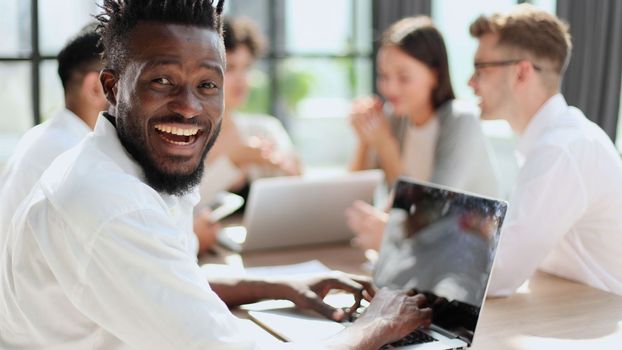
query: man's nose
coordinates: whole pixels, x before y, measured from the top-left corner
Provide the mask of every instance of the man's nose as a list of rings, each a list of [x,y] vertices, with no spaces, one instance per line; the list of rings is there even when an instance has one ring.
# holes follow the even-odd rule
[[[474,72],[470,77],[467,83],[469,87],[470,86],[474,91],[476,88],[476,73]]]
[[[185,118],[192,118],[196,116],[201,113],[202,105],[200,99],[196,96],[190,87],[185,87],[179,89],[170,102],[169,107],[171,111],[184,117]]]

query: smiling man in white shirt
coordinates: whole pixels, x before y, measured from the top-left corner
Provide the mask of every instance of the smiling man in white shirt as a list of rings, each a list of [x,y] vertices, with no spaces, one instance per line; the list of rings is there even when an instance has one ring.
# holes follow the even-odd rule
[[[111,112],[101,114],[94,130],[79,145],[58,157],[45,172],[16,214],[9,230],[7,243],[0,256],[0,349],[253,349],[256,345],[240,330],[238,320],[226,307],[267,298],[290,299],[299,306],[313,309],[335,319],[344,319],[345,311],[325,305],[321,299],[330,289],[337,288],[354,293],[357,299],[375,294],[367,280],[338,274],[323,278],[294,281],[256,279],[207,281],[198,265],[192,242],[192,208],[198,202],[197,185],[201,177],[203,160],[217,136],[223,113],[223,75],[225,64],[221,27],[222,0],[214,7],[210,0],[166,1],[104,0],[100,19],[104,46],[104,68],[100,78]],[[354,324],[332,338],[298,346],[308,348],[375,349],[404,336],[430,320],[431,310],[425,307],[425,296],[381,290]]]
[[[471,35],[480,41],[474,60],[475,71],[469,83],[480,98],[482,119],[505,118],[519,136],[518,151],[520,170],[505,222],[491,281],[489,295],[509,295],[538,269],[622,295],[622,162],[612,142],[598,126],[587,119],[580,110],[568,105],[559,90],[563,73],[570,58],[571,44],[567,26],[554,16],[524,3],[511,12],[478,18],[470,27]]]
[[[6,235],[9,223],[18,206],[27,195],[45,170],[58,155],[79,143],[94,127],[99,112],[105,109],[107,104],[99,78],[99,72],[102,68],[100,56],[102,49],[98,44],[100,36],[96,31],[96,25],[92,24],[85,27],[65,45],[58,55],[58,73],[64,89],[65,107],[49,120],[25,133],[18,144],[14,153],[0,179],[0,243]]]

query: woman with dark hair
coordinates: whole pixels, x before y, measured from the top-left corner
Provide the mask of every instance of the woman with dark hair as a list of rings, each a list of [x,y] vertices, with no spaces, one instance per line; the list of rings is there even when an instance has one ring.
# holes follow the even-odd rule
[[[442,36],[429,17],[409,17],[394,23],[383,35],[377,57],[377,89],[382,98],[374,96],[361,99],[354,103],[350,119],[359,141],[351,167],[353,171],[379,167],[384,171],[387,183],[390,187],[399,176],[407,176],[420,181],[430,182],[484,195],[499,196],[498,182],[491,152],[481,129],[479,120],[474,113],[460,108],[455,100],[449,72],[447,52]],[[357,202],[347,212],[349,225],[356,234],[358,243],[365,248],[379,248],[386,215],[362,202]]]

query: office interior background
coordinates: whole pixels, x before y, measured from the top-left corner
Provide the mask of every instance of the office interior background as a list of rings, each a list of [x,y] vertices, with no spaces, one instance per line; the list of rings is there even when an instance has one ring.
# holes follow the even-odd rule
[[[352,155],[355,137],[349,126],[347,118],[352,99],[374,93],[374,68],[375,42],[389,24],[406,15],[429,14],[444,35],[448,47],[453,85],[459,99],[474,106],[475,98],[467,84],[472,71],[476,40],[469,36],[468,26],[479,15],[508,10],[517,0],[230,0],[225,9],[227,15],[248,17],[256,22],[269,44],[266,53],[253,70],[251,79],[252,89],[244,112],[272,114],[279,118],[289,131],[307,169],[343,167]],[[0,168],[13,151],[18,139],[27,129],[51,117],[64,103],[55,57],[64,43],[99,12],[98,4],[102,0],[1,0],[0,5],[0,81]],[[574,46],[572,60],[563,85],[563,91],[569,103],[579,107],[605,130],[622,150],[622,88],[622,1],[612,0],[591,1],[577,0],[518,0],[531,3],[560,16],[570,23]],[[505,189],[513,182],[516,170],[513,154],[514,136],[505,121],[481,123],[495,150]]]

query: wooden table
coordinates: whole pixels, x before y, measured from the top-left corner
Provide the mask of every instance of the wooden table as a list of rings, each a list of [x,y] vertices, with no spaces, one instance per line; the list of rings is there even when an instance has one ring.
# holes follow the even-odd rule
[[[622,297],[538,271],[517,293],[508,298],[486,299],[476,334],[473,349],[622,349]]]
[[[502,349],[516,350],[529,349],[622,349],[622,297],[538,271],[517,293],[508,298],[489,298],[485,302],[477,329],[472,350]],[[364,267],[366,260],[362,252],[347,245],[326,245],[320,246],[248,253],[241,256],[220,250],[218,256],[203,257],[201,263],[213,262],[235,264],[242,264],[246,267],[291,264],[316,259],[331,268],[358,274],[369,274]]]

